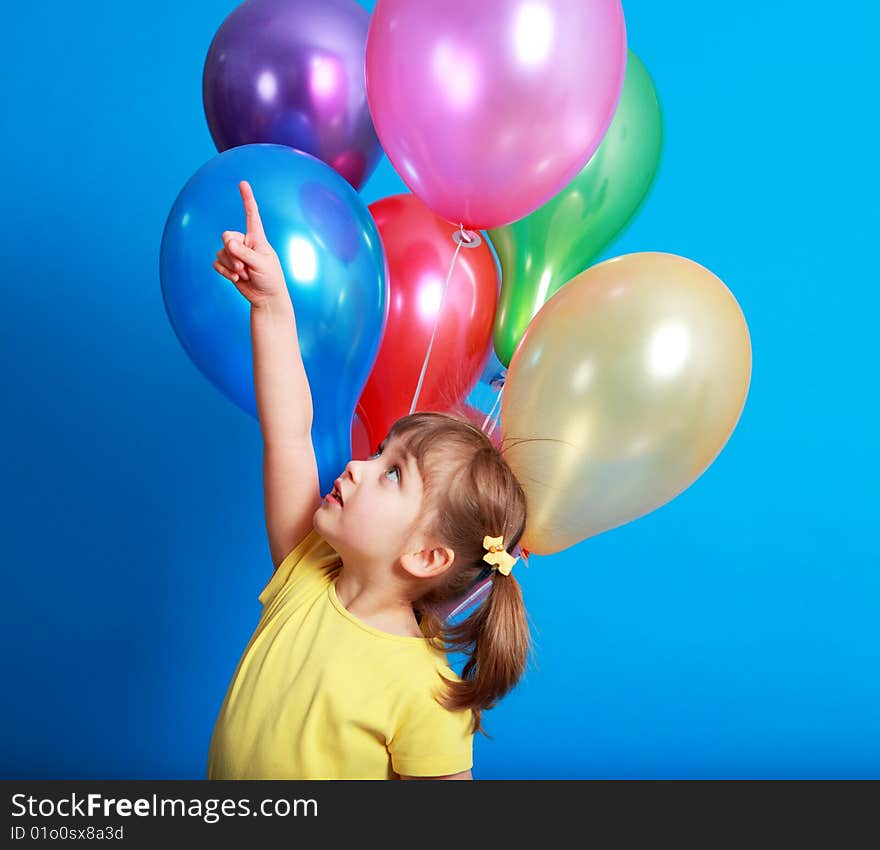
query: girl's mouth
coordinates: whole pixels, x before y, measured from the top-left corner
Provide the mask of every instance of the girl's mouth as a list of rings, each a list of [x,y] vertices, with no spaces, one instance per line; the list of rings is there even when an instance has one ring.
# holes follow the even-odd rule
[[[342,503],[334,488],[334,490],[325,496],[325,501],[336,504],[342,507]]]

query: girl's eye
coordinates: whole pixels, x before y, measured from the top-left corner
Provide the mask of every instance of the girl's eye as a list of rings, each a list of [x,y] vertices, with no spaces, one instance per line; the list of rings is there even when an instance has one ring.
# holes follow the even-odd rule
[[[400,477],[400,470],[398,466],[394,466],[386,470],[386,474],[389,472],[397,472],[397,479],[399,483]],[[373,459],[377,457],[382,453],[380,447],[374,454],[370,456],[370,459]]]

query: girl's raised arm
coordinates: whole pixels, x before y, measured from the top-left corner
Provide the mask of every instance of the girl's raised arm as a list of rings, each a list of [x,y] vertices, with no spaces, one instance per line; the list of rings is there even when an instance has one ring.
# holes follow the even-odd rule
[[[294,310],[278,257],[266,238],[255,198],[248,182],[242,181],[240,188],[246,214],[246,234],[226,230],[222,235],[224,248],[218,251],[215,269],[234,284],[251,305],[251,332],[256,403],[264,445],[263,467],[265,515],[271,555],[275,568],[312,528],[312,517],[321,502],[317,464],[311,437],[313,410],[310,388],[299,348]]]

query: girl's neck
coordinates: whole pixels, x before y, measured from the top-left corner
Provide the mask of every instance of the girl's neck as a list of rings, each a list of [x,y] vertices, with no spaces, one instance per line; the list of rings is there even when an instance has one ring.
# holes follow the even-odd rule
[[[370,626],[397,636],[414,637],[423,637],[421,630],[411,603],[403,601],[397,594],[389,593],[388,587],[364,579],[352,571],[347,571],[343,566],[335,579],[335,589],[338,600],[351,614]]]

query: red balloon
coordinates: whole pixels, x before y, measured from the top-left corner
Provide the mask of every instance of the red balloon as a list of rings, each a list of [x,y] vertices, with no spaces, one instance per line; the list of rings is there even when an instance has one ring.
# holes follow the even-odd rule
[[[358,414],[354,414],[352,424],[352,458],[358,460],[365,460],[372,454],[369,445],[369,436],[364,425]]]
[[[415,411],[447,411],[462,403],[476,384],[487,365],[498,299],[499,279],[494,257],[485,237],[474,248],[462,243],[442,305],[443,286],[457,246],[454,236],[458,228],[436,215],[414,195],[401,194],[376,201],[368,207],[378,227],[388,264],[389,315],[375,362],[356,409],[373,452],[396,420],[409,413],[436,320],[436,334]]]

